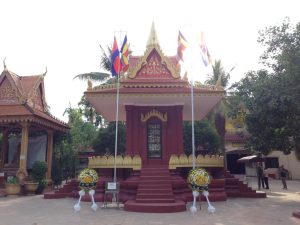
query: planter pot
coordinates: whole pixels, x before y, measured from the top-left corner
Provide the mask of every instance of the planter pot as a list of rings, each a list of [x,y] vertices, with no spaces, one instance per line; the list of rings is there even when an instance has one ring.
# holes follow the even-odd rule
[[[8,195],[18,195],[20,192],[21,188],[19,184],[10,184],[6,183],[5,186],[7,196]]]
[[[36,191],[38,187],[39,183],[37,182],[26,182],[24,183],[25,189],[27,194],[35,194]]]

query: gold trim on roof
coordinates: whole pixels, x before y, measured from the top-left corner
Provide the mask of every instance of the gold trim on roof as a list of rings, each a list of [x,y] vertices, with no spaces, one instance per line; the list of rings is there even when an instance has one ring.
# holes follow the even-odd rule
[[[165,65],[170,72],[173,78],[176,79],[180,78],[180,69],[178,68],[172,63],[171,62],[167,56],[165,56],[160,47],[159,44],[155,43],[153,44],[149,44],[143,56],[139,58],[135,66],[133,67],[129,67],[128,74],[128,78],[130,78],[132,79],[136,77],[137,73],[143,66],[147,64],[147,59],[154,49],[155,49],[161,58],[161,64]]]
[[[145,122],[151,118],[152,117],[156,117],[163,121],[163,122],[167,122],[167,113],[162,113],[156,110],[157,109],[152,109],[151,111],[144,115],[145,114],[141,113],[141,122]]]

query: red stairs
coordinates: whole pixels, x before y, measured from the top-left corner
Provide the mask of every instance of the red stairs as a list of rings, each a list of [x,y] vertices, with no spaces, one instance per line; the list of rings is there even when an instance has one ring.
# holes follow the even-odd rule
[[[245,184],[237,178],[236,178],[228,172],[225,172],[225,187],[226,193],[228,197],[237,197],[256,198],[266,198],[266,193],[264,192],[257,192],[251,188],[246,184]]]
[[[143,212],[163,213],[172,212],[177,212],[186,211],[186,203],[183,201],[175,198],[173,191],[172,184],[172,178],[170,175],[167,165],[156,165],[152,166],[144,166],[141,171],[138,185],[137,189],[136,200],[129,200],[125,202],[124,208],[126,211]]]

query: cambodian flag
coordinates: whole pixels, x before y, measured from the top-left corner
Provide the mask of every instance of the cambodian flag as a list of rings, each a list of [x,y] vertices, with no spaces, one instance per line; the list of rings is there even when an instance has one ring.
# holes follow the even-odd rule
[[[127,40],[127,36],[126,34],[122,45],[121,52],[121,61],[122,69],[124,73],[128,70],[129,66],[129,46]]]
[[[111,67],[112,76],[118,76],[121,70],[122,70],[122,66],[120,62],[120,54],[117,43],[116,39],[114,36],[114,40],[113,47],[111,57],[112,69]]]

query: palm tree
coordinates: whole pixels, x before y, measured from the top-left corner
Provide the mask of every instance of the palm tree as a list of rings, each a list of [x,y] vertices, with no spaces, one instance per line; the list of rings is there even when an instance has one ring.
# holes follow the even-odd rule
[[[83,80],[88,80],[93,81],[104,82],[110,79],[108,79],[111,75],[110,73],[106,73],[111,71],[111,58],[112,48],[109,46],[107,46],[107,51],[105,51],[103,47],[100,45],[99,44],[101,53],[100,60],[100,68],[108,72],[91,72],[77,75],[72,79],[76,79],[77,78]]]
[[[213,72],[212,74],[208,76],[208,78],[205,82],[205,84],[216,85],[218,80],[220,79],[222,87],[226,88],[229,82],[230,78],[230,74],[235,68],[236,67],[232,67],[229,72],[225,72],[224,68],[223,67],[220,59],[215,61],[213,65],[212,64]]]
[[[225,119],[228,111],[230,107],[230,105],[227,100],[227,98],[225,98],[217,104],[217,106],[212,110],[208,116],[208,118],[215,126],[220,136],[220,144],[221,152],[223,153],[224,157],[224,166],[226,170],[227,168],[226,153],[224,137],[225,137]],[[232,67],[229,72],[226,72],[223,67],[220,59],[216,60],[212,66],[213,70],[212,74],[208,76],[208,78],[205,82],[205,84],[216,85],[219,83],[224,89],[228,85],[230,77],[230,73],[234,70],[235,67]]]

